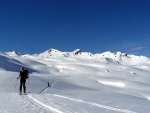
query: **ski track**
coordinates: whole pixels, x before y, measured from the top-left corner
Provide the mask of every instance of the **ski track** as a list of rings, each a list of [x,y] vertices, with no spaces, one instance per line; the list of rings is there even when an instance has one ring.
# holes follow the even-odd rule
[[[39,101],[33,97],[29,94],[30,95],[24,96],[28,101],[29,101],[33,103],[38,106],[45,111],[50,110],[51,112],[60,113],[65,113],[61,111],[56,108],[49,106]],[[44,88],[43,90],[41,90],[39,94],[44,93],[45,95],[45,90],[48,88],[50,88],[48,87]],[[55,83],[55,79],[51,84],[50,82],[50,86],[51,88],[51,85]],[[43,109],[43,107],[45,108],[47,109]]]
[[[90,105],[101,108],[114,111],[125,113],[138,113],[133,111],[122,109],[117,108],[108,106],[95,103],[91,102],[89,102],[85,101],[72,98],[61,95],[53,94],[51,95],[56,97],[65,99],[70,100],[76,102],[82,103]],[[58,113],[63,113],[63,112],[53,108],[49,106],[42,103],[36,99],[30,96],[29,98],[31,99],[42,106],[47,108],[51,110],[52,111],[54,111]],[[46,94],[45,91],[48,87],[44,89],[39,93],[42,94],[40,93]],[[55,81],[51,83],[51,85],[55,83]]]
[[[60,113],[65,113],[61,111],[56,108],[49,106],[39,101],[30,95],[27,95],[26,99],[38,106],[41,106],[42,109],[47,110],[45,111],[50,110],[51,112]],[[44,109],[45,107],[47,109]],[[44,108],[43,108],[43,107],[44,107]]]
[[[51,84],[50,82],[50,86],[45,88],[41,90],[39,94],[43,94],[41,93],[45,94],[46,89],[53,87],[52,86],[56,81],[55,79]]]
[[[53,96],[61,98],[66,99],[77,102],[91,105],[97,107],[106,109],[119,112],[126,113],[138,113],[133,111],[122,109],[121,109],[113,107],[103,105],[95,103],[85,101],[72,98],[60,95],[54,94],[51,95]]]

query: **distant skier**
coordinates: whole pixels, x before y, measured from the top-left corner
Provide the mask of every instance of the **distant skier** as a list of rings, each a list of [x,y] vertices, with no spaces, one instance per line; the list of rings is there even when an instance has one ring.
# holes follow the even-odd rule
[[[26,88],[25,83],[26,85],[26,79],[29,79],[29,75],[28,70],[23,70],[25,69],[21,67],[20,69],[20,73],[18,78],[17,76],[17,81],[20,77],[20,96],[22,93],[22,85],[24,89],[24,94],[26,94]]]
[[[50,86],[49,81],[47,84],[49,88]]]

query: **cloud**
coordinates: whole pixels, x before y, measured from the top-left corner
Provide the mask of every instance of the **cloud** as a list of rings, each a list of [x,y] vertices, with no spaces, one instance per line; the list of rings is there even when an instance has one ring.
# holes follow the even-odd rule
[[[137,47],[134,47],[129,50],[131,52],[141,51],[142,50],[146,48],[147,47],[141,46]]]
[[[148,52],[150,48],[150,43],[145,41],[138,41],[140,42],[135,41],[135,42],[124,41],[119,43],[113,44],[107,48],[109,49],[107,50],[114,51],[119,51],[124,52],[130,54],[139,55],[150,56],[150,53]]]
[[[150,44],[146,43],[140,43],[142,44],[136,43],[138,44],[134,43],[131,43],[127,46],[128,45],[124,46],[123,50],[124,49],[127,53],[137,55],[148,56],[149,58],[150,55],[148,51],[149,51]]]

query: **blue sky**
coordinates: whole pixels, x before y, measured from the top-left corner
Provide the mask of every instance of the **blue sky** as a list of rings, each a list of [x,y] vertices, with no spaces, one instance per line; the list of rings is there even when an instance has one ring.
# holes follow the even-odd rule
[[[54,48],[63,51],[72,51],[79,48],[84,51],[88,52],[97,53],[101,53],[107,51],[116,52],[114,51],[119,51],[137,55],[145,55],[150,57],[149,49],[150,49],[150,0],[1,0],[0,3],[0,51],[4,52],[8,51],[13,50],[23,53],[38,53],[43,52],[50,48]]]

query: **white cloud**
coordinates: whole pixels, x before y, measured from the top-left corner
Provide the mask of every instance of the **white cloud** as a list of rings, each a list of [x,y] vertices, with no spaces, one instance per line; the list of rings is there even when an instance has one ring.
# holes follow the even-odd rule
[[[124,52],[129,54],[140,55],[150,56],[148,50],[149,52],[150,44],[150,43],[145,41],[137,42],[130,42],[125,40],[121,43],[122,42],[118,43],[111,45],[112,46],[108,48],[108,50],[113,51],[119,51]]]
[[[130,49],[130,52],[134,52],[139,51],[146,48],[147,47],[141,46],[137,47],[135,47]]]

